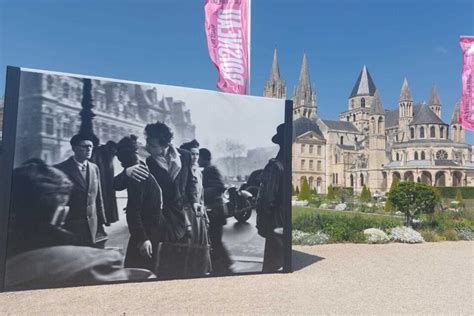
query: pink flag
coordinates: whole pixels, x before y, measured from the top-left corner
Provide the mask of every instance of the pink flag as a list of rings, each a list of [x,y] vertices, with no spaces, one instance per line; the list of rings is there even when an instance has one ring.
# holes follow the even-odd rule
[[[462,87],[461,111],[460,120],[462,125],[465,129],[474,130],[474,79],[473,81],[474,73],[474,37],[460,37],[460,43],[463,53]]]
[[[248,32],[249,28],[248,10],[249,10],[248,0],[206,0],[205,7],[205,26],[210,57],[212,61],[218,70],[218,74],[217,87],[226,92],[240,94],[246,94],[249,74],[249,48],[248,50],[249,36]]]

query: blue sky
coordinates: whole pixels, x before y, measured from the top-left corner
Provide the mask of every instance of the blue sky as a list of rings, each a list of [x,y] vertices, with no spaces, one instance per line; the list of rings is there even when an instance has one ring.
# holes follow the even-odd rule
[[[460,98],[462,57],[458,42],[460,35],[474,35],[474,2],[454,0],[399,1],[353,0],[326,1],[314,0],[254,0],[252,6],[252,45],[251,94],[261,96],[264,83],[269,74],[274,46],[278,46],[281,72],[290,96],[298,79],[303,51],[307,51],[311,80],[316,88],[319,116],[328,119],[337,119],[338,113],[347,109],[347,99],[362,67],[366,64],[379,91],[385,108],[396,107],[403,79],[407,77],[415,101],[428,101],[432,83],[436,84],[443,104],[442,118],[449,123],[455,102]],[[0,0],[0,84],[3,88],[6,65],[11,65],[174,85],[215,90],[216,72],[208,56],[204,30],[203,1],[147,0]],[[471,132],[467,140],[473,144],[474,138]]]

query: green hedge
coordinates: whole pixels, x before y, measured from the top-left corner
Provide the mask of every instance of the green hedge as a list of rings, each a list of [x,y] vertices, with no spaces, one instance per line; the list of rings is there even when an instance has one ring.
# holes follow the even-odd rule
[[[474,187],[436,187],[436,188],[440,193],[443,198],[455,199],[457,191],[459,190],[461,192],[463,199],[474,199]]]
[[[364,242],[363,230],[369,228],[378,228],[384,230],[389,230],[390,228],[398,226],[402,224],[402,219],[397,217],[371,215],[363,214],[358,214],[336,211],[329,211],[298,207],[293,207],[292,220],[293,229],[299,230],[310,233],[314,233],[321,230],[330,236],[332,242],[348,241],[357,242]],[[318,221],[319,214],[319,223]]]

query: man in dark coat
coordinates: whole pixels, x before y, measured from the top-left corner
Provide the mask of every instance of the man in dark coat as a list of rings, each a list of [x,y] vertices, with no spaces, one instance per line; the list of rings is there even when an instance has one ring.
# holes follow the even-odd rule
[[[191,180],[191,156],[189,152],[175,147],[171,142],[173,135],[168,126],[160,122],[149,124],[145,127],[146,141],[146,148],[150,155],[146,160],[147,167],[142,164],[135,165],[126,169],[122,173],[115,177],[114,185],[116,190],[124,190],[127,176],[139,182],[145,180],[151,173],[157,181],[162,191],[163,204],[162,217],[160,221],[160,230],[161,240],[173,242],[186,240],[191,232],[191,228],[184,211],[183,206],[190,203],[188,198],[195,189]]]
[[[211,253],[212,273],[215,275],[224,275],[232,273],[230,266],[232,265],[232,261],[226,248],[222,241],[223,231],[223,227],[226,223],[226,212],[224,202],[222,195],[225,190],[225,186],[219,171],[215,166],[211,164],[211,152],[205,148],[201,148],[199,151],[199,165],[203,168],[202,173],[203,177],[204,197],[204,201],[207,209],[210,222],[209,227],[209,235],[211,242]]]
[[[276,157],[270,160],[265,167],[262,173],[262,178],[257,200],[257,228],[259,235],[266,238],[264,255],[263,272],[274,272],[280,270],[283,266],[284,251],[283,234],[284,212],[285,209],[283,201],[284,193],[284,167],[283,160],[284,130],[285,126],[282,124],[277,127],[277,134],[273,136],[272,142],[280,146],[280,149]]]
[[[73,184],[73,187],[68,205],[70,210],[65,222],[64,228],[73,233],[77,239],[78,244],[88,246],[102,247],[103,245],[98,245],[97,234],[103,224],[108,224],[105,215],[101,190],[99,168],[93,163],[87,160],[91,158],[93,146],[93,140],[86,136],[78,134],[73,136],[70,141],[74,155],[65,161],[55,166],[66,174]]]

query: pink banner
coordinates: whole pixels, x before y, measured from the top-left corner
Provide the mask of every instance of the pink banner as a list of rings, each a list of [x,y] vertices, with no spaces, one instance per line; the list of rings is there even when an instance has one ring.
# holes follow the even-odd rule
[[[225,92],[240,94],[246,94],[249,74],[248,30],[249,26],[248,15],[248,0],[206,0],[205,7],[205,26],[210,57],[212,61],[218,70],[218,74],[217,87]]]
[[[474,37],[460,37],[460,43],[463,53],[462,87],[461,111],[460,120],[463,128],[470,130],[474,130],[474,79],[473,81],[474,73]]]

